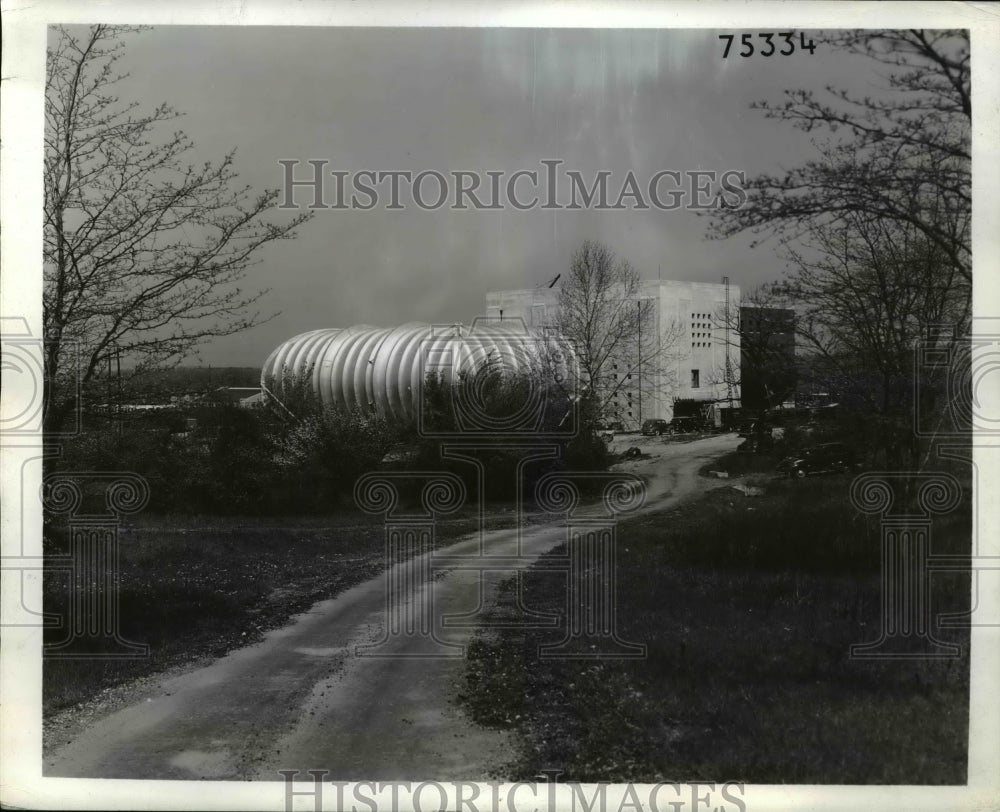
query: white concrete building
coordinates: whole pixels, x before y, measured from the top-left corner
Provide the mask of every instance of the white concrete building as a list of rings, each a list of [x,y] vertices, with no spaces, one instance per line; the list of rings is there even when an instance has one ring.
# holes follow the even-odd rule
[[[740,394],[738,385],[740,360],[739,337],[734,330],[726,330],[727,294],[730,314],[739,313],[740,289],[732,285],[677,281],[648,280],[643,282],[637,299],[653,301],[655,324],[652,328],[659,346],[656,361],[643,370],[626,371],[635,366],[626,346],[623,359],[604,374],[611,389],[619,374],[626,376],[616,394],[609,396],[609,417],[620,420],[629,428],[635,428],[648,418],[671,419],[675,399],[693,399],[709,402],[738,401]],[[531,328],[555,327],[557,322],[559,287],[487,292],[486,315],[492,319],[519,317]],[[653,336],[643,335],[643,347],[649,347]],[[727,355],[730,372],[726,375]]]

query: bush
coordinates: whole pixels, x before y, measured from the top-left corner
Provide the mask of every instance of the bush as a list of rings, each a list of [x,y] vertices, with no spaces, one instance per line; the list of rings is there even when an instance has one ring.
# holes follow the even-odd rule
[[[194,451],[193,470],[194,476],[190,477],[189,504],[201,511],[213,513],[248,513],[269,512],[276,476],[273,463],[274,443],[265,421],[259,413],[234,406],[226,406],[218,409],[218,428],[198,432],[193,445],[181,446],[181,453]]]
[[[281,383],[269,382],[268,393],[274,393],[264,409],[196,405],[135,415],[112,426],[99,422],[97,427],[67,442],[65,456],[52,464],[64,471],[131,471],[147,478],[151,489],[150,512],[268,515],[334,511],[351,499],[355,482],[365,473],[379,469],[388,452],[397,451],[394,467],[415,471],[450,471],[463,479],[471,498],[478,498],[479,473],[474,462],[442,457],[443,436],[460,432],[455,403],[474,403],[487,420],[517,415],[529,398],[538,394],[538,377],[505,374],[488,364],[476,374],[465,377],[455,385],[432,374],[425,383],[423,433],[414,425],[405,425],[363,410],[347,412],[323,404],[312,388],[309,373],[283,376]],[[524,426],[477,434],[475,455],[488,470],[483,498],[489,501],[511,501],[519,495],[530,498],[538,478],[553,470],[605,470],[611,462],[605,446],[584,424],[574,437],[558,437],[573,406],[566,392],[552,383],[538,400],[542,404],[531,432],[561,446],[559,458],[537,461],[521,469],[525,438],[518,433]]]
[[[161,417],[156,420],[137,420],[110,426],[103,425],[95,430],[87,431],[65,442],[62,456],[47,462],[47,471],[130,472],[138,474],[147,480],[150,490],[149,510],[158,511],[172,510],[187,504],[193,483],[201,485],[202,481],[199,471],[201,464],[195,449],[177,440],[171,432],[168,418]],[[100,512],[104,510],[102,498],[99,503],[87,508]]]
[[[484,414],[496,419],[516,414],[533,395],[539,405],[536,422],[525,434],[548,438],[543,441],[559,445],[559,455],[555,458],[533,462],[518,472],[518,466],[524,455],[524,436],[518,436],[518,429],[497,431],[479,438],[477,455],[488,468],[485,499],[489,501],[510,501],[519,495],[530,499],[538,479],[550,472],[560,470],[583,471],[605,471],[613,460],[604,443],[595,433],[596,416],[587,400],[575,403],[569,391],[554,382],[543,383],[537,372],[506,376],[488,364],[476,373],[466,377],[453,386],[439,377],[429,376],[424,386],[424,406],[425,426],[433,432],[455,432],[461,428],[455,414],[455,404],[476,402]],[[438,469],[444,467],[462,478],[472,493],[477,486],[476,471],[472,465],[441,459],[441,442],[430,438],[417,440],[418,451],[413,460],[415,467]]]
[[[277,466],[284,485],[294,484],[299,506],[308,509],[327,508],[342,496],[351,494],[358,477],[377,468],[383,458],[400,439],[400,430],[384,418],[360,411],[345,413],[333,408],[326,408],[297,420],[286,430],[276,457]]]

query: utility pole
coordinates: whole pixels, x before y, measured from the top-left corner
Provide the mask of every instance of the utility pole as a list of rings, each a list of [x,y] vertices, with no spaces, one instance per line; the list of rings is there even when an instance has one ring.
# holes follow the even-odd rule
[[[117,431],[120,436],[122,432],[122,425],[123,391],[121,371],[121,355],[120,346],[116,344],[115,347],[116,367],[117,387],[117,400],[116,404],[117,422]]]
[[[723,276],[723,282],[725,286],[725,305],[724,328],[725,358],[725,377],[727,392],[727,403],[731,408],[733,398],[730,353],[730,299],[729,276]]]
[[[107,358],[107,386],[106,397],[107,401],[106,405],[107,413],[107,418],[109,430],[113,422],[112,411],[112,384],[113,380],[112,375],[112,355],[109,351]]]
[[[641,299],[637,301],[638,331],[638,366],[637,370],[638,388],[638,421],[640,429],[642,425],[642,340],[641,336],[642,314],[642,301]]]

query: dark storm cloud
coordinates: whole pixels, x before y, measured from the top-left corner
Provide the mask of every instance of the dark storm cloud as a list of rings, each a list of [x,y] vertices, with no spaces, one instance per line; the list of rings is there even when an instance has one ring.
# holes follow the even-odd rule
[[[182,124],[198,145],[198,158],[216,157],[237,146],[240,177],[257,187],[278,187],[282,179],[280,159],[322,159],[339,170],[490,171],[541,170],[540,160],[557,159],[588,178],[601,169],[612,171],[614,195],[628,170],[645,180],[658,170],[772,170],[799,162],[813,149],[802,134],[781,129],[746,108],[752,100],[778,97],[784,88],[853,80],[852,63],[838,56],[800,54],[785,60],[722,60],[716,31],[473,29],[388,29],[160,27],[134,37],[124,64],[132,75],[121,86],[122,96],[151,104],[165,100],[187,114]],[[215,342],[201,356],[213,364],[259,364],[277,342],[309,328],[365,323],[389,325],[409,321],[468,321],[483,310],[486,290],[535,286],[564,270],[576,245],[587,238],[605,241],[648,276],[717,282],[724,273],[744,287],[775,277],[781,270],[770,250],[748,251],[746,239],[705,243],[705,221],[689,211],[419,211],[390,211],[381,206],[371,211],[320,211],[293,242],[269,246],[247,281],[271,289],[262,306],[283,315],[249,333]]]

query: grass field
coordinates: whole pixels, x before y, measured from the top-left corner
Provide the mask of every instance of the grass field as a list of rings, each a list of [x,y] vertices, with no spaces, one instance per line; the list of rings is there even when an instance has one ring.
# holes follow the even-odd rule
[[[937,661],[873,661],[848,658],[849,645],[877,639],[880,620],[880,532],[877,520],[856,514],[847,500],[848,476],[835,476],[796,481],[767,479],[765,496],[749,498],[726,486],[672,511],[638,517],[618,527],[618,631],[623,638],[649,647],[645,660],[581,662],[539,659],[538,645],[553,641],[552,632],[511,628],[477,635],[470,648],[463,702],[481,723],[514,730],[521,745],[515,773],[528,780],[544,769],[562,769],[566,780],[732,780],[759,783],[963,783],[965,779],[969,681],[967,636],[958,630],[937,635],[963,644],[963,658]],[[313,604],[377,574],[383,566],[381,519],[357,515],[272,520],[139,516],[121,533],[121,618],[124,637],[151,645],[150,657],[139,660],[46,660],[43,670],[44,711],[47,716],[141,676],[248,644]],[[535,569],[524,578],[526,605],[534,609],[565,610],[565,575]],[[960,553],[969,551],[969,503],[934,524],[934,551]],[[952,574],[934,578],[934,610],[957,611],[968,607],[968,576]],[[439,544],[474,531],[478,518],[471,513],[439,524]],[[47,573],[45,610],[65,609],[67,584]],[[516,616],[513,582],[508,582],[495,612]],[[493,511],[489,527],[511,526],[513,511]],[[768,463],[752,455],[739,455],[750,468]],[[54,553],[66,542],[55,533],[47,542]]]
[[[969,700],[968,639],[963,631],[939,632],[938,637],[963,644],[963,657],[952,660],[896,661],[851,659],[850,645],[877,640],[880,623],[880,530],[876,520],[856,514],[847,501],[848,476],[833,476],[800,481],[769,481],[767,495],[751,499],[730,488],[720,488],[678,509],[623,522],[619,527],[617,627],[623,639],[648,645],[646,659],[586,661],[541,659],[537,646],[559,639],[552,631],[512,629],[479,633],[467,664],[463,704],[481,724],[514,730],[522,747],[512,771],[527,780],[544,769],[563,769],[565,780],[593,781],[730,780],[758,783],[955,784],[965,783]],[[525,604],[532,609],[565,610],[565,575],[534,569],[525,579]],[[934,523],[935,550],[956,552],[969,550],[969,504]],[[934,578],[933,610],[954,611],[968,606],[968,575]],[[495,612],[517,615],[511,580]]]
[[[280,626],[295,614],[381,572],[384,567],[383,526],[381,518],[355,514],[336,516],[243,521],[229,517],[139,517],[120,533],[120,605],[121,633],[127,640],[150,645],[149,658],[116,660],[78,659],[47,659],[43,661],[43,711],[46,715],[87,700],[116,685],[185,662],[221,655],[236,647],[254,642],[268,629]],[[44,610],[65,616],[68,594],[67,578],[51,571],[46,573]],[[475,531],[479,521],[471,511],[466,516],[438,522],[437,543],[444,543]],[[490,520],[490,527],[509,526],[513,521],[513,511],[500,512]],[[66,545],[57,528],[47,545],[49,552],[59,552]],[[46,632],[46,642],[56,643],[64,632],[54,629]]]

